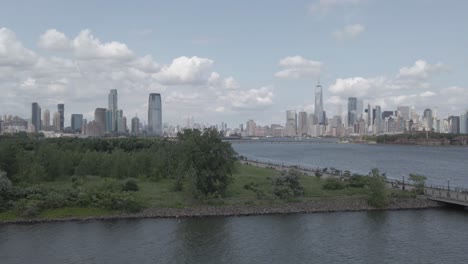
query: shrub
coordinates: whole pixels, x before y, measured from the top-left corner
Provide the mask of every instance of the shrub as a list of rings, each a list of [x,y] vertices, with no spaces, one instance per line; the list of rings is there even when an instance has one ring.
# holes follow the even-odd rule
[[[350,177],[348,181],[350,187],[361,188],[363,188],[368,185],[369,181],[368,182],[369,177],[367,176],[360,175],[356,174],[352,174],[354,175]]]
[[[299,176],[302,174],[298,170],[294,169],[289,169],[287,172],[283,171],[280,176],[273,180],[273,194],[281,199],[288,199],[288,198],[300,196],[304,194],[304,189],[299,180]]]
[[[369,177],[369,191],[368,200],[367,198],[369,205],[370,205],[377,208],[382,208],[387,206],[388,204],[388,198],[385,187],[385,178],[381,176],[371,176],[373,177]]]
[[[126,191],[138,191],[139,189],[139,187],[136,180],[134,179],[128,179],[124,184],[123,189],[121,190]]]
[[[327,180],[326,178],[324,185],[323,184],[323,189],[328,190],[340,190],[345,188],[345,186],[341,180],[332,178],[328,178]]]
[[[409,180],[410,180],[414,183],[415,187],[412,191],[416,194],[424,194],[425,180],[426,182],[427,177],[423,175],[413,174],[409,174]]]
[[[31,218],[35,217],[40,213],[41,209],[41,202],[37,200],[34,200],[22,199],[18,201],[17,201],[15,205],[15,211],[18,216],[25,218]]]

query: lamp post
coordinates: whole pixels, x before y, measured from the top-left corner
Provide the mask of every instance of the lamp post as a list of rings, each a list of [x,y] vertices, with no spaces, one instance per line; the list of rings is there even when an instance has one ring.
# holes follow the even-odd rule
[[[450,180],[451,179],[447,178],[447,197],[450,197]]]

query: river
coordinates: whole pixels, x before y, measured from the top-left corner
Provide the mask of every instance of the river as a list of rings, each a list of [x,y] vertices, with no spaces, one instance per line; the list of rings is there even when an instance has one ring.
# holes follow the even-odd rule
[[[366,174],[373,168],[378,168],[382,172],[386,172],[388,178],[402,180],[403,176],[408,176],[410,172],[425,175],[428,179],[427,183],[430,184],[447,186],[448,185],[468,188],[468,147],[461,147],[447,146],[443,147],[423,146],[391,145],[367,144],[343,144],[318,139],[312,143],[288,143],[284,144],[258,143],[233,143],[234,150],[252,160],[289,164],[298,164],[304,167],[317,168],[332,167],[343,170],[348,170],[354,173]]]
[[[468,217],[466,212],[447,209],[430,209],[428,210],[363,212],[351,212],[235,217],[218,217],[175,219],[156,219],[101,221],[7,225],[0,225],[0,259],[2,264],[25,263],[45,264],[54,263],[236,263],[435,263],[466,263],[465,251],[468,246],[468,230],[465,225]]]

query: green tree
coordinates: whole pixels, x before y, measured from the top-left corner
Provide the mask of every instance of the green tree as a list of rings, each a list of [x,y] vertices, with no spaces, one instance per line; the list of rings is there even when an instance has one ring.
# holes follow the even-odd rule
[[[413,190],[416,194],[420,194],[420,195],[424,194],[425,180],[426,182],[427,177],[423,175],[415,174],[409,174],[409,180],[413,182],[415,187]]]
[[[386,207],[389,203],[385,185],[386,184],[385,177],[381,175],[378,169],[374,168],[369,174],[368,185],[369,189],[368,200],[369,205],[370,205],[377,208],[382,208]]]
[[[192,184],[195,197],[209,197],[224,196],[228,186],[232,181],[232,175],[236,158],[236,154],[229,143],[222,141],[217,131],[213,129],[208,129],[203,132],[196,130],[186,130],[178,135],[179,144],[182,144],[178,154],[184,158],[181,161],[186,171],[193,170],[193,176],[189,180]]]
[[[8,209],[8,201],[10,197],[12,188],[12,183],[7,176],[6,172],[0,170],[0,212],[4,211],[4,210]]]
[[[282,171],[280,176],[273,180],[273,194],[281,199],[286,199],[301,196],[304,194],[304,189],[300,182],[299,177],[301,174],[299,170],[295,169],[290,169],[287,171]]]

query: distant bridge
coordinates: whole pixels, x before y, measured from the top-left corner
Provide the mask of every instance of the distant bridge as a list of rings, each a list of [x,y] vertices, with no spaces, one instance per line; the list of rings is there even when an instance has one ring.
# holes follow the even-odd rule
[[[431,200],[445,203],[449,204],[453,204],[468,207],[468,191],[466,190],[453,189],[449,189],[441,187],[426,187],[424,191],[427,198],[427,199]]]

